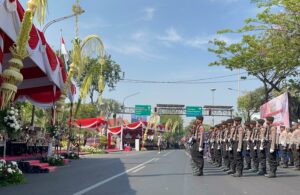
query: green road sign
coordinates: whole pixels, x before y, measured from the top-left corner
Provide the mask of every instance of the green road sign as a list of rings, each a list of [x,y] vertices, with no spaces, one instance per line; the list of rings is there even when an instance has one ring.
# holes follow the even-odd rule
[[[149,105],[135,105],[135,115],[138,116],[150,116],[151,114],[151,106]]]
[[[199,115],[202,115],[202,107],[198,106],[186,106],[186,117],[195,117]]]

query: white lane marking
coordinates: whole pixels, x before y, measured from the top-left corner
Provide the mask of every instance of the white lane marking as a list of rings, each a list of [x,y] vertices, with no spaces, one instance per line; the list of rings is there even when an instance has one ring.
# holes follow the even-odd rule
[[[143,166],[139,168],[134,170],[134,171],[131,172],[134,173],[135,173],[145,168],[147,166]]]
[[[157,158],[154,160],[156,162],[161,159],[159,158]]]
[[[165,157],[174,151],[171,151],[163,155]]]
[[[109,178],[99,182],[84,189],[80,191],[73,194],[74,195],[81,195],[86,193],[98,187],[102,186],[102,185],[111,181],[119,177],[128,173],[145,165],[155,160],[155,158],[154,158],[150,160],[145,162],[130,169],[113,176]]]
[[[185,151],[185,153],[190,159],[191,157],[191,155]]]

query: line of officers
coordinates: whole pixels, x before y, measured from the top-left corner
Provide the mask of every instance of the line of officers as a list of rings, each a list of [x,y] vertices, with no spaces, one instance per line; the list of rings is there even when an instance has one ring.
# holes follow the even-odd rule
[[[283,126],[280,127],[280,132],[277,132],[277,127],[273,125],[274,119],[273,117],[267,117],[266,120],[260,119],[256,121],[245,122],[242,126],[242,119],[238,117],[223,122],[210,129],[207,136],[205,136],[203,125],[203,116],[197,116],[194,124],[191,130],[191,137],[189,141],[193,172],[194,176],[199,176],[203,175],[203,167],[204,163],[203,159],[204,151],[204,142],[208,143],[208,156],[210,156],[210,162],[217,167],[224,167],[221,169],[234,177],[241,177],[243,174],[243,170],[250,170],[258,175],[263,175],[269,178],[273,178],[276,177],[276,173],[280,160],[283,168],[287,168],[290,160],[290,165],[295,165],[295,170],[300,170],[300,127],[299,123],[293,123],[292,127],[289,131]],[[267,160],[270,168],[267,174]],[[281,158],[279,158],[278,151],[281,150]]]

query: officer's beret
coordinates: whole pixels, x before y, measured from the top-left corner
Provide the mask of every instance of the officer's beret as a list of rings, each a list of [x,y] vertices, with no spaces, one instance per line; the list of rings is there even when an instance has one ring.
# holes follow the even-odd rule
[[[233,123],[235,121],[233,119],[229,119],[228,118],[227,123]]]
[[[270,116],[271,117],[267,117],[266,120],[268,121],[272,121],[273,122],[274,121],[274,117]]]
[[[250,124],[255,125],[256,125],[257,122],[252,120],[251,122],[250,120]]]
[[[248,122],[247,120],[244,124],[245,126],[249,126],[250,124],[249,120]]]
[[[195,117],[197,118],[195,119],[202,120],[203,120],[203,116],[199,115]]]
[[[284,128],[286,127],[282,125],[281,127],[280,125],[280,128]]]
[[[265,120],[263,119],[259,119],[258,118],[257,123],[262,124],[266,123],[265,122]]]
[[[236,117],[235,116],[234,121],[242,121],[242,118],[240,117]]]

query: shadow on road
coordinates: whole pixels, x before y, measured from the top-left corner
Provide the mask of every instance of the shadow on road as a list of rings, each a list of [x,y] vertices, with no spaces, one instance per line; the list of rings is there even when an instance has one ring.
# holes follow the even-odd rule
[[[85,159],[75,160],[71,162],[70,166],[62,167],[52,173],[46,174],[26,174],[26,183],[20,185],[4,187],[0,188],[0,194],[3,195],[71,195],[118,174],[124,172],[126,168],[123,162],[119,158],[101,159],[92,158],[90,159]],[[86,193],[84,194],[102,194],[117,195],[122,194],[135,195],[136,193],[131,187],[129,183],[128,176],[125,174]]]

